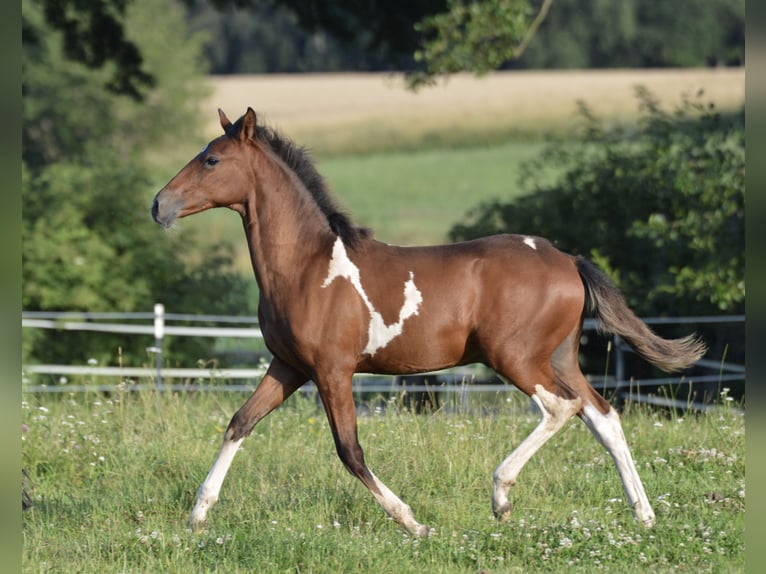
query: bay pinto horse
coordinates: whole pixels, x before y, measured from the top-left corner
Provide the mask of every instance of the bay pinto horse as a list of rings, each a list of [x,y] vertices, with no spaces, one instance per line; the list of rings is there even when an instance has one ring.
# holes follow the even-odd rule
[[[234,415],[224,434],[222,447],[199,492],[189,523],[200,526],[216,500],[236,451],[257,423],[309,380],[314,380],[328,418],[338,455],[346,468],[368,488],[389,516],[414,535],[427,536],[431,529],[417,521],[412,511],[367,467],[358,438],[352,383],[353,373],[412,374],[475,362],[485,363],[532,398],[543,415],[538,427],[494,470],[492,508],[500,521],[510,515],[509,491],[526,462],[572,417],[577,414],[613,458],[636,519],[650,527],[655,517],[635,466],[616,411],[589,384],[578,366],[578,349],[585,310],[594,311],[602,331],[618,334],[648,361],[667,371],[684,369],[702,356],[705,345],[691,336],[670,341],[659,337],[634,315],[607,277],[587,260],[560,252],[545,239],[530,236],[500,235],[454,244],[425,247],[400,247],[378,242],[336,209],[324,182],[304,150],[258,122],[251,107],[233,125],[219,109],[223,135],[213,140],[156,195],[151,210],[154,221],[168,228],[177,219],[216,207],[228,207],[241,215],[260,296],[258,314],[263,337],[274,358],[256,390]]]

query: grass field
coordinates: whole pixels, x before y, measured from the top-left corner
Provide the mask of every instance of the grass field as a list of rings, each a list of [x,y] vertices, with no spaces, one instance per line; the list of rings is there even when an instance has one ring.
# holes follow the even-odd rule
[[[244,396],[215,394],[159,395],[148,393],[119,395],[24,396],[22,441],[23,465],[31,474],[33,507],[23,514],[23,572],[265,572],[337,573],[342,572],[454,573],[535,572],[742,572],[744,567],[745,464],[743,416],[731,410],[682,418],[634,408],[623,416],[624,428],[658,519],[651,531],[634,523],[612,461],[579,421],[571,422],[529,462],[513,492],[514,510],[510,521],[499,525],[492,516],[489,502],[492,470],[536,425],[538,419],[519,392],[501,397],[509,412],[494,417],[463,414],[410,415],[391,403],[385,413],[360,417],[360,438],[372,469],[438,534],[430,539],[414,540],[387,518],[369,493],[343,469],[336,456],[326,420],[314,401],[297,395],[261,423],[240,450],[206,529],[193,532],[184,524],[198,489],[219,447],[221,432]]]

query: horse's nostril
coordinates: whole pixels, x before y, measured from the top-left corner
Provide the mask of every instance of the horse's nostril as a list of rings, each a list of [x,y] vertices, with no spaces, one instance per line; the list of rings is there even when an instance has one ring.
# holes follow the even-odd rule
[[[155,198],[152,203],[151,210],[151,214],[153,219],[156,223],[160,223],[159,219],[158,218],[158,210],[159,208],[157,199]]]

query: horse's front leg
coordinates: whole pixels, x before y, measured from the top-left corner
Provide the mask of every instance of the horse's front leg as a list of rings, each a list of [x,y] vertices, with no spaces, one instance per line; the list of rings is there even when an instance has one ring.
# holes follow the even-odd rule
[[[410,507],[400,499],[378,478],[370,471],[365,462],[363,452],[358,440],[357,424],[351,384],[351,375],[332,379],[318,377],[317,386],[328,417],[339,458],[350,473],[357,477],[370,491],[389,516],[413,535],[418,536],[427,536],[432,533],[431,529],[417,521]]]
[[[255,425],[306,382],[307,378],[290,367],[279,359],[275,357],[257,388],[251,396],[232,418],[224,434],[223,444],[215,461],[206,478],[199,489],[197,499],[189,520],[192,527],[196,527],[205,522],[207,513],[217,500],[221,487],[235,455],[244,438],[250,434]]]

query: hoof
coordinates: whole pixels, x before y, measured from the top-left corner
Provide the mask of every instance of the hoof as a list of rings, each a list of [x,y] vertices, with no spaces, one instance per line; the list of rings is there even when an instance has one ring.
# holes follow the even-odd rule
[[[505,522],[510,516],[512,508],[512,504],[509,502],[507,502],[501,506],[497,508],[493,508],[494,515],[499,522]]]
[[[420,538],[425,538],[436,535],[436,530],[425,525],[419,525],[413,533],[414,536]]]
[[[651,507],[647,505],[646,507],[640,503],[633,507],[634,516],[637,522],[641,523],[644,527],[648,528],[652,528],[655,523],[655,515]]]
[[[189,518],[187,522],[189,526],[193,531],[197,531],[201,529],[205,526],[207,521],[204,517],[202,518],[196,517],[192,514]]]

